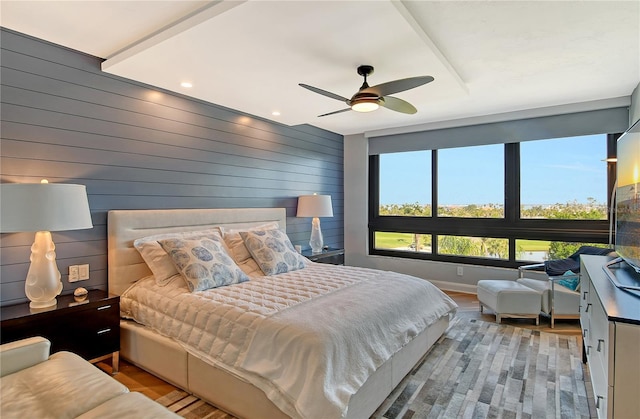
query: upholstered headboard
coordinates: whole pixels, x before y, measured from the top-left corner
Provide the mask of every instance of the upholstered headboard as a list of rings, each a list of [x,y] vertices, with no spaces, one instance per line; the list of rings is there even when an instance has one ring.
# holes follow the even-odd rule
[[[119,295],[138,280],[152,273],[133,245],[134,239],[162,233],[178,232],[199,230],[214,226],[220,226],[232,228],[244,228],[273,221],[277,221],[281,230],[286,231],[286,210],[282,208],[244,208],[240,209],[182,209],[160,210],[114,210],[108,212],[108,285],[110,294]]]

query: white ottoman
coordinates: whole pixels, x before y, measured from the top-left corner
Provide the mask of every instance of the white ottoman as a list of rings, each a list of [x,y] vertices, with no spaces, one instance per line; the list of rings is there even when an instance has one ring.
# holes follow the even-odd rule
[[[483,312],[483,307],[487,307],[496,313],[496,319],[497,323],[501,323],[501,318],[534,318],[537,326],[539,323],[539,315],[541,311],[541,303],[542,293],[526,286],[510,280],[480,280],[477,284],[477,296],[480,303],[480,311]]]

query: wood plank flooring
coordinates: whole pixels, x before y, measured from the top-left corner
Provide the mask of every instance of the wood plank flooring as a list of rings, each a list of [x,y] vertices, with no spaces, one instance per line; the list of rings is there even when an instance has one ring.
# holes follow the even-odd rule
[[[155,400],[176,390],[176,387],[137,367],[121,359],[120,364],[120,372],[113,377],[133,391],[140,392]],[[536,326],[532,319],[503,319],[503,323],[534,330],[567,335],[581,335],[579,320],[556,320],[555,328],[550,328],[549,318],[541,317],[540,325]],[[446,292],[459,306],[457,316],[468,318],[474,318],[488,322],[495,322],[495,315],[487,311],[480,313],[478,301],[475,294],[447,291]],[[110,358],[95,364],[106,372],[111,372]]]

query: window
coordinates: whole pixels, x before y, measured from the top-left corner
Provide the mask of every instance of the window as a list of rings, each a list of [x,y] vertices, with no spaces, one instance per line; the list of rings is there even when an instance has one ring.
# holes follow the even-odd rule
[[[565,257],[583,244],[606,246],[608,239],[607,203],[613,183],[614,165],[604,160],[615,154],[615,136],[605,134],[511,143],[404,152],[382,153],[370,156],[370,206],[369,221],[371,254],[509,267],[549,259]]]
[[[438,235],[438,252],[443,255],[470,256],[482,258],[501,259],[508,259],[508,240],[506,239],[479,237],[467,237],[444,235]]]
[[[492,145],[476,146],[438,150],[438,205],[437,209],[439,217],[499,218],[504,218],[504,145]]]
[[[431,235],[416,234],[410,233],[386,232],[375,232],[374,237],[374,248],[399,251],[414,252],[431,253]]]
[[[577,251],[581,246],[586,245],[596,247],[608,248],[608,245],[601,243],[581,243],[561,241],[527,240],[516,240],[516,246],[517,252],[516,259],[521,261],[534,262],[542,262],[546,260],[550,260],[563,259],[567,258]]]
[[[607,219],[607,175],[606,166],[603,162],[607,155],[606,135],[593,135],[540,141],[529,141],[520,144],[521,207],[520,212],[521,218],[574,219]]]
[[[431,151],[416,151],[412,152],[393,153],[380,155],[380,185],[379,189],[380,203],[380,214],[395,216],[407,215],[416,216],[432,216],[431,203],[432,196],[431,179]],[[403,185],[413,185],[413,187],[403,187]]]

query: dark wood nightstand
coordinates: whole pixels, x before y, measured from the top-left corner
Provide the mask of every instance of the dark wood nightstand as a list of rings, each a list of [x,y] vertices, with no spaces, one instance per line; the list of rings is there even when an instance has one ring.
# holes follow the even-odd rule
[[[344,265],[344,249],[329,248],[321,253],[314,254],[310,249],[302,251],[302,255],[313,262],[340,265]]]
[[[84,301],[76,301],[73,295],[57,296],[57,305],[45,311],[37,311],[30,309],[28,302],[0,308],[0,342],[4,343],[35,336],[42,336],[51,341],[51,353],[62,351],[68,351],[73,352],[90,361],[96,361],[112,356],[113,374],[118,373],[120,342],[120,321],[119,296],[109,295],[106,291],[98,290],[91,290]]]

